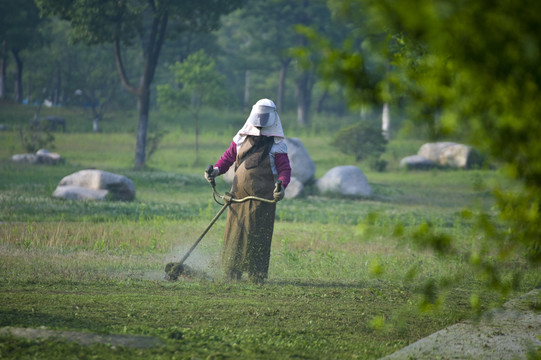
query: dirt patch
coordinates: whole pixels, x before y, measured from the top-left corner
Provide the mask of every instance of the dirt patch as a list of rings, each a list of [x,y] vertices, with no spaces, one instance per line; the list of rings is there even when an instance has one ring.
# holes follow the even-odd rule
[[[477,321],[470,320],[459,323],[437,332],[406,347],[382,359],[382,360],[405,359],[527,359],[529,353],[538,351],[541,346],[541,314],[539,305],[541,301],[541,289],[536,289],[518,298],[508,302],[500,309],[493,310],[485,314]]]
[[[153,337],[145,336],[119,335],[99,335],[91,333],[68,331],[58,331],[41,328],[36,329],[32,328],[4,327],[0,329],[0,335],[5,336],[13,336],[25,338],[31,340],[45,339],[48,340],[57,340],[75,342],[81,345],[104,344],[112,346],[119,346],[133,348],[140,348],[144,349],[158,346],[162,344],[161,340]]]

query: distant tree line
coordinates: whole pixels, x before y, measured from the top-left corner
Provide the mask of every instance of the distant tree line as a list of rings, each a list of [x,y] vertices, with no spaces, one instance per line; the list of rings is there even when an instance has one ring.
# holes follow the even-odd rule
[[[314,65],[322,55],[316,51],[300,60],[295,50],[308,47],[308,37],[298,28],[305,27],[324,34],[334,41],[339,42],[346,38],[349,30],[342,22],[334,20],[325,0],[226,0],[173,1],[135,0],[131,1],[91,0],[58,1],[52,0],[24,0],[18,1],[0,0],[0,99],[29,103],[41,103],[45,101],[53,105],[82,105],[92,109],[95,122],[100,120],[105,106],[121,108],[135,107],[137,101],[139,119],[135,167],[140,169],[145,163],[146,130],[149,122],[149,109],[156,104],[156,87],[171,80],[170,66],[201,50],[216,62],[218,71],[225,77],[226,91],[230,95],[228,106],[234,109],[246,109],[260,97],[274,98],[280,111],[296,111],[299,126],[310,126],[310,114],[314,111],[324,111],[342,114],[348,109],[340,87],[330,86],[322,81]]]

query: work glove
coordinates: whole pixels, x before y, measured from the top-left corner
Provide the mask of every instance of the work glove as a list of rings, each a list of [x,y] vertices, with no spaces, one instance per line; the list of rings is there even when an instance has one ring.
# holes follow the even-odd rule
[[[285,191],[284,188],[280,185],[281,186],[276,186],[273,193],[274,200],[277,202],[283,199],[285,195]]]
[[[204,172],[204,175],[206,179],[209,183],[212,183],[213,179],[219,175],[219,169],[218,167],[214,167],[210,173],[207,171]]]

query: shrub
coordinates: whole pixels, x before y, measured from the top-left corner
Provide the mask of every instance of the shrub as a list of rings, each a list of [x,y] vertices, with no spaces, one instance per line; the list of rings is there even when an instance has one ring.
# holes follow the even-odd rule
[[[54,141],[55,139],[48,126],[46,123],[39,122],[31,122],[28,126],[19,128],[19,133],[22,147],[29,153],[33,153],[40,149],[45,148],[54,149]]]
[[[360,161],[370,159],[370,166],[375,170],[382,171],[385,169],[386,163],[378,158],[385,152],[387,142],[380,129],[373,125],[361,122],[355,124],[341,128],[335,136],[333,140],[332,145],[338,148],[341,152],[355,156],[356,161]]]

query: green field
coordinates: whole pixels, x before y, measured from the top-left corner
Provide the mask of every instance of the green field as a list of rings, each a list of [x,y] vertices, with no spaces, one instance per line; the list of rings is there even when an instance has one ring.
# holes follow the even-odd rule
[[[200,271],[196,276],[169,283],[162,278],[165,263],[180,259],[221,207],[213,202],[210,187],[202,175],[205,165],[215,161],[226,148],[236,130],[231,123],[220,129],[209,119],[200,139],[200,164],[194,164],[194,138],[189,126],[159,122],[161,128],[169,131],[143,171],[133,171],[135,137],[130,130],[120,131],[135,124],[129,116],[96,135],[87,131],[84,123],[76,122],[67,133],[55,133],[55,148],[67,161],[57,166],[14,164],[8,157],[22,151],[16,127],[29,116],[24,108],[0,107],[0,120],[12,128],[0,134],[0,327],[46,328],[99,334],[146,335],[159,338],[163,344],[147,350],[98,344],[87,346],[62,341],[28,340],[6,336],[0,337],[0,358],[13,359],[55,358],[188,359],[373,359],[389,354],[435,331],[472,316],[504,300],[469,266],[473,253],[491,247],[485,235],[473,226],[474,218],[462,216],[466,207],[473,214],[492,211],[491,193],[479,184],[505,184],[503,176],[496,170],[407,172],[397,169],[400,158],[416,152],[422,140],[392,140],[384,157],[389,161],[389,171],[379,174],[360,164],[375,193],[370,199],[332,198],[318,194],[313,187],[307,187],[305,197],[282,201],[278,205],[268,282],[259,287],[245,280],[235,284],[224,280],[218,264],[226,216],[220,218],[186,263]],[[92,167],[126,175],[134,181],[138,197],[132,202],[76,202],[51,199],[52,192],[63,177],[84,168]],[[291,128],[288,135],[300,137],[316,164],[318,178],[333,166],[355,164],[352,157],[341,154],[330,145],[331,136],[324,131],[302,131]],[[521,275],[509,297],[529,290],[539,285],[539,275],[518,256],[501,263],[499,270],[503,279],[512,279],[522,269]],[[423,248],[420,229],[453,238],[453,250],[445,256]],[[226,191],[228,186],[219,179],[219,191]],[[63,116],[76,116],[66,109]]]

